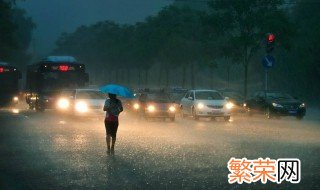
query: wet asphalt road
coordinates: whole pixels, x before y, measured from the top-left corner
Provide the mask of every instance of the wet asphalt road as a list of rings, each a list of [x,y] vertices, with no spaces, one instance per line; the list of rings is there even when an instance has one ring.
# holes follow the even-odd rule
[[[106,155],[105,132],[103,121],[94,119],[83,119],[66,117],[51,111],[40,113],[25,110],[15,114],[10,110],[0,110],[0,189],[320,189],[319,181],[320,177],[320,122],[319,111],[312,110],[303,121],[298,121],[294,118],[287,118],[267,120],[261,116],[247,117],[240,115],[233,116],[231,122],[203,120],[195,121],[190,118],[185,119],[177,118],[176,122],[150,121],[140,120],[128,113],[121,114],[115,157]],[[302,165],[302,178],[300,183],[295,185],[287,182],[278,185],[270,182],[264,185],[259,182],[248,185],[229,185],[227,176],[229,172],[227,168],[227,163],[231,157],[253,159],[269,157],[273,159],[282,158],[300,158]]]

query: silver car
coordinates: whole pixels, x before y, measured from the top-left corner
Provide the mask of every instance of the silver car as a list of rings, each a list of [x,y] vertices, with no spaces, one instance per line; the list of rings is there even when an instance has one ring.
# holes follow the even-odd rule
[[[212,117],[210,118],[222,117],[226,120],[224,121],[229,121],[230,119],[230,112],[233,106],[233,104],[232,103],[227,101],[218,91],[214,90],[191,90],[186,93],[186,94],[182,99],[180,104],[182,111],[182,116],[184,117],[190,115],[192,115],[195,120],[197,120],[201,117]]]
[[[71,90],[66,90],[61,93],[59,98],[56,104],[57,107],[60,111],[74,115],[81,116],[102,116],[104,115],[103,108],[105,102],[106,96],[98,90],[94,89],[75,89]]]

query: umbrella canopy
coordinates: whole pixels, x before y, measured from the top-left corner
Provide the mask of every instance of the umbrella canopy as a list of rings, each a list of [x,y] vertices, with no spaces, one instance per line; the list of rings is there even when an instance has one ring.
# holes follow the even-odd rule
[[[110,84],[105,86],[104,86],[100,88],[100,91],[104,93],[108,93],[115,94],[121,96],[125,98],[133,98],[134,96],[132,92],[127,88],[123,86],[114,84]]]

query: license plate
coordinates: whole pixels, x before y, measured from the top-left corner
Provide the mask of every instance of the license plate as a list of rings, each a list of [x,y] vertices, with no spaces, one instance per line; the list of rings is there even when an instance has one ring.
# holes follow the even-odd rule
[[[298,112],[295,110],[289,110],[289,113],[292,114],[296,114]]]
[[[211,114],[212,113],[213,114],[217,114],[221,113],[221,110],[212,110]]]

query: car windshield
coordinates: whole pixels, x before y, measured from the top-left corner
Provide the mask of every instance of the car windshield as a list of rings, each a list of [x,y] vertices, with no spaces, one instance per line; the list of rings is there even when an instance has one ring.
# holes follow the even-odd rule
[[[198,91],[200,92],[196,92],[195,95],[195,99],[202,100],[223,100],[223,98],[220,94],[220,93],[212,91]]]
[[[149,101],[157,102],[162,103],[166,103],[170,102],[170,98],[168,94],[162,93],[156,93],[152,94],[148,94],[146,97],[146,100]]]
[[[267,98],[270,99],[294,99],[293,97],[285,93],[273,92],[271,93],[267,93]]]
[[[64,89],[76,88],[82,86],[84,82],[83,83],[83,79],[79,73],[75,72],[68,72],[64,73],[58,72],[45,72],[47,73],[43,73],[43,78],[41,82],[43,91],[45,91],[59,89],[63,88]]]
[[[105,98],[104,94],[98,91],[79,91],[77,94],[77,99],[105,99]]]

